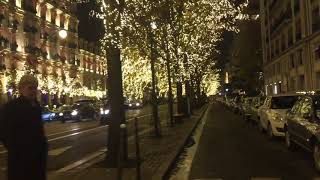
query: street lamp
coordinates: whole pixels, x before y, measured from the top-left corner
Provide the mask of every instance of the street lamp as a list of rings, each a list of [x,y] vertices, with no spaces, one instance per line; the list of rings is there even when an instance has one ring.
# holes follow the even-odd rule
[[[59,30],[58,34],[61,39],[65,39],[67,36],[68,35],[66,30],[62,29],[60,30]]]

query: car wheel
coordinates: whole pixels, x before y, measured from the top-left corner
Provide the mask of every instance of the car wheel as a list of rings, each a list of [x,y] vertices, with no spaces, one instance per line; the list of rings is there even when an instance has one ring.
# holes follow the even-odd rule
[[[289,133],[287,129],[285,132],[285,143],[288,150],[293,150],[294,148],[294,143],[292,142],[290,133]]]
[[[319,142],[315,142],[314,144],[313,151],[313,158],[315,167],[318,172],[320,172],[320,146]]]
[[[270,123],[268,123],[267,132],[269,138],[272,139],[274,138],[274,133],[273,135],[272,127]]]

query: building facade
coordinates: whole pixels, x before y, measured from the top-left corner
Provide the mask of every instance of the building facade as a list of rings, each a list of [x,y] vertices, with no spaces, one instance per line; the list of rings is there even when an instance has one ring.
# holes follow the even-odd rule
[[[88,46],[83,41],[79,42],[78,31],[78,20],[75,14],[76,10],[76,4],[66,0],[0,0],[0,102],[4,102],[17,95],[17,83],[23,74],[28,73],[34,74],[39,79],[39,100],[43,104],[69,103],[78,98],[89,97],[102,97],[105,93],[105,83],[97,84],[97,81],[105,82],[106,68],[106,60],[101,56],[94,54],[99,52]],[[61,30],[67,31],[67,37],[63,39],[58,35]],[[87,82],[89,80],[96,82]]]
[[[320,0],[260,0],[260,8],[263,55],[263,60],[265,87],[266,94],[292,93],[302,91],[312,91],[320,89]]]

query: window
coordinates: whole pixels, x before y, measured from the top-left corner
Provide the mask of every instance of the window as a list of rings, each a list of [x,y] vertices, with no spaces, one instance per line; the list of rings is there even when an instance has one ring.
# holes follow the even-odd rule
[[[290,67],[293,68],[295,67],[294,56],[292,53],[290,56]]]
[[[312,13],[312,29],[313,33],[319,30],[320,26],[320,20],[319,11],[319,7],[317,4],[314,8],[313,6]]]
[[[316,88],[319,89],[320,89],[320,72],[316,72]]]
[[[289,88],[290,86],[290,91],[294,91],[295,90],[295,86],[296,82],[294,78],[292,76],[290,79]]]
[[[297,57],[299,65],[303,65],[303,51],[302,50],[298,50]]]
[[[300,19],[296,21],[296,41],[297,41],[301,40],[302,36],[301,31],[301,23]]]
[[[278,97],[273,97],[271,103],[271,108],[274,109],[287,109],[292,108],[292,107],[296,101],[297,100],[297,96],[280,96]]]
[[[305,86],[305,82],[304,75],[299,75],[299,88],[300,90],[304,90]]]
[[[312,100],[311,99],[307,97],[307,98],[302,99],[301,101],[301,105],[299,109],[299,112],[300,116],[305,116],[310,117],[311,115]]]

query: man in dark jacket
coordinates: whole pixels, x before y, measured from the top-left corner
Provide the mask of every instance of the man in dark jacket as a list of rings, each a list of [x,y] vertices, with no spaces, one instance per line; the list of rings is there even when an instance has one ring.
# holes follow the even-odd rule
[[[24,75],[19,82],[19,89],[20,97],[11,101],[5,105],[2,110],[1,125],[3,126],[2,139],[8,151],[8,180],[46,180],[46,164],[48,147],[47,149],[47,140],[44,133],[43,123],[41,117],[41,108],[36,99],[38,82],[34,76],[30,75]]]

